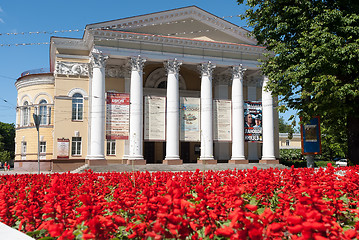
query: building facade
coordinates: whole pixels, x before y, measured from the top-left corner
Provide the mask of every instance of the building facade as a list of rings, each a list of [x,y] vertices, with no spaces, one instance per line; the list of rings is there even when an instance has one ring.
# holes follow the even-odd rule
[[[117,20],[87,25],[82,39],[52,37],[50,49],[50,72],[25,73],[15,82],[18,92],[17,102],[16,147],[15,168],[27,170],[37,170],[37,133],[32,117],[33,113],[41,116],[39,135],[41,170],[65,171],[74,169],[84,164],[101,165],[114,163],[133,164],[159,163],[166,164],[198,163],[213,164],[220,162],[240,163],[245,164],[252,160],[264,163],[276,163],[279,156],[278,115],[276,109],[276,101],[265,87],[269,78],[262,76],[258,61],[266,50],[258,44],[248,31],[194,6]]]

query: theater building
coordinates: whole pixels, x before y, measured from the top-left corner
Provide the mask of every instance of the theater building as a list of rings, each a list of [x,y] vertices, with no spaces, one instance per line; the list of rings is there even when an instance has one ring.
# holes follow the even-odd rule
[[[39,134],[41,170],[64,171],[71,170],[83,165],[130,164],[177,164],[190,163],[213,164],[224,162],[236,164],[246,164],[252,160],[267,164],[276,163],[279,156],[278,117],[276,109],[276,101],[265,87],[269,79],[261,73],[258,61],[266,50],[246,30],[195,6],[87,25],[81,39],[51,37],[49,71],[29,71],[22,74],[15,83],[17,90],[16,146],[15,169],[37,170],[38,146],[37,132],[33,119],[33,114],[41,116]]]

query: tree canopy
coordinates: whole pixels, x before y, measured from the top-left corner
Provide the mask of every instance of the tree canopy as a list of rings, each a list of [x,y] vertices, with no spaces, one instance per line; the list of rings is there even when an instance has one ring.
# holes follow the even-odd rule
[[[358,144],[359,136],[359,1],[355,0],[247,0],[246,4],[250,7],[243,16],[247,19],[259,44],[265,46],[268,52],[262,64],[262,72],[270,78],[269,88],[273,94],[283,96],[281,100],[284,106],[297,109],[303,121],[307,121],[313,116],[321,116],[321,122],[334,134],[335,130],[344,131],[347,136],[349,158],[354,161],[354,155],[359,162],[359,151],[357,147],[352,147]],[[238,0],[238,3],[243,4],[244,0]],[[285,110],[283,106],[281,110]]]
[[[3,162],[8,162],[9,160],[14,158],[15,148],[15,129],[14,124],[11,124],[0,122],[0,161]]]

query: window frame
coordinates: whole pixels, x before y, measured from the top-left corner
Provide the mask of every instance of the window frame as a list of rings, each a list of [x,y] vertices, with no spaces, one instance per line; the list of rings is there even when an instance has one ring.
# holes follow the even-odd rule
[[[82,154],[82,138],[80,137],[72,137],[71,146],[71,156],[81,156]]]
[[[26,155],[27,151],[27,142],[26,141],[22,141],[21,144],[21,155]]]
[[[48,104],[46,100],[44,99],[43,99],[39,102],[38,107],[38,115],[41,116],[40,123],[40,125],[48,125],[48,115],[49,117],[48,112]]]
[[[22,113],[21,126],[29,126],[30,124],[30,109],[28,101],[25,101],[22,108]]]
[[[72,95],[72,115],[71,117],[72,121],[83,121],[84,107],[84,98],[82,94],[80,93],[76,93]],[[74,106],[75,104],[75,108]],[[81,112],[80,110],[81,108]]]
[[[111,156],[115,156],[116,154],[116,140],[107,140],[106,153],[107,155]]]
[[[40,146],[39,145],[40,148],[40,154],[46,154],[46,141],[41,141],[39,142]]]

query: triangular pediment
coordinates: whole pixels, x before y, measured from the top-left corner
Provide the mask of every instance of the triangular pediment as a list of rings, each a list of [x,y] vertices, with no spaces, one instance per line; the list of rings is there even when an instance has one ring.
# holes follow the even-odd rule
[[[182,8],[149,14],[132,17],[116,20],[88,25],[85,29],[99,29],[129,32],[147,34],[154,34],[164,36],[197,40],[219,42],[237,43],[242,44],[256,45],[257,41],[248,34],[250,32],[225,20],[194,6]]]

